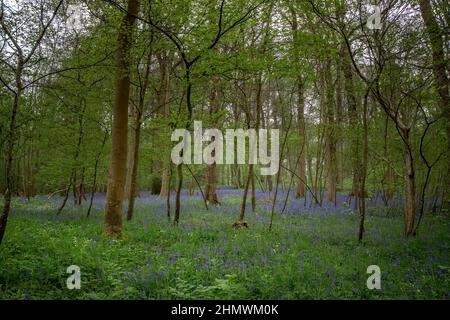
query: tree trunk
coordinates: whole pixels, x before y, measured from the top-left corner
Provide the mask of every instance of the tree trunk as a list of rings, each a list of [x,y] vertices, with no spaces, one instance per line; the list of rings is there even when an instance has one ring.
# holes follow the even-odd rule
[[[336,128],[335,132],[336,150],[336,182],[338,191],[342,191],[344,179],[343,166],[344,161],[343,156],[343,146],[342,131],[344,103],[343,100],[343,83],[342,70],[343,66],[342,62],[345,52],[345,48],[341,47],[340,51],[337,58],[336,77],[336,89],[335,87],[336,95]]]
[[[169,69],[170,65],[170,61],[167,56],[159,55],[158,59],[160,71],[160,75],[161,83],[158,94],[158,102],[159,106],[162,110],[164,117],[169,117],[170,115],[169,93],[170,89],[170,74]],[[167,159],[163,159],[163,166],[162,175],[160,196],[163,197],[168,195],[169,189],[169,177],[170,155]]]
[[[104,214],[105,234],[113,238],[120,237],[122,229],[122,211],[124,191],[126,176],[127,146],[127,141],[128,105],[130,86],[129,69],[129,49],[131,45],[131,31],[135,22],[139,9],[139,0],[129,0],[127,12],[120,27],[117,42],[118,46],[117,48],[115,61],[116,65],[116,86],[113,113],[112,136],[112,145],[108,185]]]
[[[142,84],[139,88],[139,94],[138,105],[133,108],[134,122],[132,128],[134,133],[131,154],[132,160],[131,165],[128,169],[128,173],[130,186],[130,190],[128,196],[128,200],[127,221],[131,220],[133,216],[135,197],[139,194],[138,187],[137,176],[139,160],[140,136],[141,128],[142,124],[141,120],[144,109],[145,101],[145,97],[149,82],[150,71],[152,55],[152,51],[150,51],[147,56],[146,66],[144,75],[144,79]]]
[[[348,108],[349,122],[349,126],[352,128],[357,129],[358,123],[357,105],[353,81],[352,67],[349,61],[350,57],[346,49],[345,51],[347,53],[342,57],[342,61],[344,77],[344,85],[345,95],[347,102]],[[359,151],[359,144],[360,144],[357,130],[351,130],[350,142],[352,169],[352,186],[351,195],[357,196],[359,192],[359,188],[358,184],[359,178],[360,158]]]
[[[258,76],[256,83],[256,118],[255,129],[257,133],[259,129],[260,128],[262,112],[262,88],[263,84],[261,72]],[[251,173],[250,177],[249,175],[252,190],[251,194],[251,198],[252,212],[255,212],[256,208],[256,195],[254,171],[254,167],[255,166],[251,165],[251,170],[249,170],[249,174]],[[249,159],[250,161],[250,156]]]
[[[181,204],[180,199],[183,180],[182,164],[178,164],[177,167],[178,181],[178,185],[176,191],[175,202],[176,200],[175,207],[175,211],[174,224],[178,226],[180,214],[180,206]]]
[[[386,207],[392,199],[394,195],[394,173],[392,167],[388,164],[383,176],[382,183],[383,201]],[[388,159],[388,141],[389,137],[388,132],[389,117],[390,116],[386,115],[384,133],[384,151],[383,155],[386,160]]]
[[[365,188],[367,172],[368,160],[368,123],[367,125],[368,117],[368,97],[369,91],[367,91],[364,98],[363,115],[363,158],[360,171],[361,172],[359,185],[360,185],[359,209],[360,215],[360,220],[358,236],[358,240],[362,241],[365,229],[364,225],[366,213],[366,205]]]
[[[131,137],[127,138],[128,142],[127,151],[128,149],[127,156],[127,172],[124,191],[124,199],[128,199],[130,197],[131,187],[131,175],[133,164],[134,159],[133,152],[134,148],[135,140],[134,141],[135,136],[133,128],[131,128],[130,132],[126,132],[128,136],[131,132]],[[134,106],[129,103],[128,108],[128,117],[131,117],[134,113],[135,115]]]
[[[170,222],[170,218],[171,214],[170,215],[171,209],[170,203],[171,187],[172,168],[172,167],[169,161],[168,175],[169,175],[168,179],[168,183],[166,199],[166,208],[168,221]]]
[[[298,123],[300,143],[299,145],[300,151],[299,150],[298,173],[299,179],[297,191],[296,196],[298,198],[305,198],[306,168],[306,133],[305,128],[304,105],[304,85],[302,77],[298,77],[298,113]]]
[[[81,175],[80,182],[77,189],[77,195],[78,199],[77,200],[77,204],[80,205],[82,204],[82,201],[84,197],[84,183],[85,167],[83,167],[82,170]]]
[[[232,165],[234,168],[234,178],[237,190],[241,188],[241,174],[240,165],[238,164],[234,164]]]
[[[305,198],[306,168],[306,135],[305,126],[304,107],[305,103],[304,94],[304,79],[300,76],[297,77],[298,85],[297,89],[298,101],[297,111],[298,113],[298,123],[299,137],[300,141],[299,148],[298,170],[297,174],[299,178],[298,185],[296,193],[296,198]],[[298,25],[298,21],[296,11],[294,7],[291,4],[289,7],[290,13],[292,17],[292,28],[294,44],[295,56],[300,55],[299,50],[300,43]]]
[[[403,147],[403,155],[405,166],[404,176],[405,182],[405,191],[404,214],[404,221],[405,227],[404,231],[406,238],[412,235],[414,230],[415,216],[415,207],[416,203],[415,198],[415,173],[413,159],[409,146],[409,130],[404,128],[403,133],[404,142]]]
[[[334,133],[335,129],[334,110],[334,96],[332,79],[331,68],[331,62],[327,61],[325,64],[323,72],[324,72],[325,83],[326,89],[325,106],[326,110],[326,125],[327,129],[325,147],[325,161],[327,180],[327,197],[328,201],[334,203],[336,199],[335,197],[336,191],[336,149]]]
[[[219,204],[219,202],[216,191],[216,165],[215,163],[210,165],[206,165],[206,182],[205,193],[205,197],[209,204],[210,203],[215,204]]]
[[[251,187],[252,189],[251,194],[251,198],[252,212],[255,212],[256,208],[256,199],[255,180],[255,176],[253,172],[254,171],[252,168],[252,175],[250,177]]]
[[[128,203],[127,218],[128,221],[132,219],[133,215],[134,206],[135,198],[138,192],[137,181],[138,164],[139,156],[140,138],[142,109],[138,110],[135,110],[135,121],[133,129],[134,133],[133,145],[132,154],[133,159],[132,162],[132,167],[128,169],[131,171],[129,201]],[[139,107],[143,108],[143,104]]]
[[[160,196],[163,197],[167,196],[167,195],[169,191],[169,169],[164,163],[164,167],[162,173],[161,187]]]
[[[248,190],[250,186],[251,177],[253,174],[253,164],[249,164],[249,169],[247,178],[246,183],[244,189],[243,198],[241,206],[240,214],[239,219],[240,222],[243,222],[245,216],[245,212],[247,199]]]
[[[205,173],[206,177],[206,181],[205,194],[206,200],[210,203],[216,205],[220,204],[217,194],[216,189],[216,164],[215,162],[212,164],[207,164]],[[211,83],[211,87],[209,103],[209,115],[216,119],[216,114],[219,110],[218,91],[216,85],[219,77],[213,76]],[[218,121],[214,120],[212,123],[212,127],[216,127]],[[215,152],[213,149],[212,156],[215,157]]]

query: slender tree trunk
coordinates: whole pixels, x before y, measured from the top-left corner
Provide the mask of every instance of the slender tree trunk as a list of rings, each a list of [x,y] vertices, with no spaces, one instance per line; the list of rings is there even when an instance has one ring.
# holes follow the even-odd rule
[[[216,189],[216,164],[215,162],[212,164],[207,164],[205,173],[206,177],[206,181],[205,194],[206,200],[210,203],[216,205],[220,204],[217,194]],[[216,114],[219,110],[218,91],[216,85],[219,77],[213,76],[211,83],[211,88],[209,100],[209,115],[216,119]],[[216,127],[218,121],[213,121],[211,126]],[[215,150],[212,153],[213,158],[215,155]]]
[[[124,199],[128,199],[130,197],[131,187],[131,173],[133,165],[134,158],[133,154],[134,148],[135,143],[134,138],[135,137],[133,128],[127,132],[128,137],[131,132],[131,137],[128,138],[127,155],[127,171],[124,192]],[[129,118],[133,113],[134,115],[134,107],[133,107],[130,102],[128,108],[129,108],[128,112]]]
[[[239,223],[242,223],[245,216],[246,207],[248,191],[250,187],[253,173],[253,164],[249,163],[248,167],[248,171],[246,181],[244,186],[242,203],[239,218]],[[247,128],[250,128],[250,110],[249,106],[247,102],[247,98],[245,84],[244,82],[242,90],[241,99],[242,107],[245,113],[245,122],[247,126]]]
[[[78,170],[74,169],[74,173],[72,187],[73,199],[74,205],[77,205],[78,196],[77,195],[77,171]]]
[[[358,124],[357,101],[356,100],[353,79],[352,67],[349,61],[350,57],[346,49],[345,53],[342,59],[343,70],[344,76],[344,84],[345,94],[347,102],[348,107],[349,123],[350,128],[355,129],[350,131],[350,142],[352,169],[352,188],[351,195],[357,196],[359,192],[360,187],[358,186],[359,176],[360,161],[359,140],[358,128]]]
[[[241,187],[241,172],[239,164],[236,164],[232,165],[234,168],[234,179],[236,186],[237,189],[240,189]]]
[[[298,127],[298,132],[300,141],[299,146],[299,158],[298,163],[297,174],[299,178],[298,183],[296,194],[296,198],[305,198],[306,168],[306,136],[305,125],[304,108],[305,102],[304,95],[305,87],[304,80],[300,75],[297,78],[298,83],[297,86],[297,97]],[[299,55],[299,47],[300,43],[298,25],[298,21],[296,11],[294,7],[291,4],[289,7],[290,13],[292,17],[292,26],[291,24],[293,35],[295,56]]]
[[[132,219],[133,215],[134,206],[135,198],[138,192],[137,179],[138,165],[139,155],[140,141],[141,123],[142,109],[138,110],[135,110],[136,115],[135,116],[135,121],[133,130],[134,132],[134,140],[132,154],[133,156],[132,167],[128,169],[131,171],[129,201],[128,203],[127,218],[128,221]],[[143,108],[143,104],[139,107]]]
[[[74,205],[81,205],[81,187],[80,187],[83,183],[83,171],[81,174],[80,181],[77,186],[78,178],[77,174],[78,160],[79,156],[81,152],[81,147],[84,135],[84,116],[87,106],[86,100],[83,97],[80,102],[82,106],[81,112],[79,113],[78,118],[79,127],[78,136],[78,140],[75,152],[74,158],[73,179],[72,187],[73,189]]]
[[[256,118],[255,129],[257,133],[260,127],[262,111],[262,89],[263,85],[262,76],[263,75],[259,74],[256,83]],[[255,212],[256,208],[256,195],[254,171],[254,165],[250,165],[252,170],[248,170],[251,172],[250,179],[251,187],[252,189],[251,196],[252,212]]]
[[[96,189],[97,175],[99,159],[96,159],[94,167],[94,171],[92,187],[91,194],[90,198],[89,205],[86,215],[87,219],[89,217],[92,209],[93,201],[95,195]]]
[[[164,166],[162,173],[161,188],[160,195],[161,197],[165,197],[167,194],[169,190],[169,170],[165,163]]]
[[[251,194],[251,198],[252,212],[255,212],[256,208],[256,197],[255,182],[254,167],[252,170],[252,174],[250,178],[251,180],[251,189],[252,187]]]
[[[186,105],[188,113],[188,118],[186,124],[185,129],[188,130],[192,119],[192,114],[193,110],[191,98],[192,91],[191,72],[192,63],[188,64],[185,59],[185,68],[186,94]],[[175,209],[175,213],[174,224],[177,225],[179,224],[179,220],[181,208],[180,209],[181,203],[180,197],[181,195],[181,191],[183,183],[183,163],[177,164],[178,184],[176,194]]]
[[[77,196],[78,196],[77,204],[80,205],[82,204],[82,201],[84,197],[84,181],[85,167],[83,167],[82,170],[80,179],[80,183],[79,183],[77,192],[78,192]]]
[[[170,106],[169,102],[170,96],[170,71],[169,69],[170,65],[170,61],[167,56],[160,55],[158,58],[160,73],[161,83],[158,94],[158,100],[159,106],[162,110],[164,117],[170,117]],[[163,197],[168,195],[169,189],[169,175],[170,157],[167,157],[167,159],[163,161],[163,168],[162,175],[160,196]]]
[[[336,191],[336,149],[334,133],[335,132],[334,99],[334,93],[332,80],[331,67],[331,62],[327,61],[325,64],[323,72],[324,72],[325,83],[326,89],[325,106],[326,110],[326,125],[327,129],[326,131],[325,154],[325,161],[327,181],[327,197],[328,201],[334,203],[336,199],[335,197]]]
[[[336,119],[335,127],[336,155],[336,178],[337,190],[342,191],[344,179],[343,166],[344,161],[343,156],[343,146],[342,131],[344,102],[343,99],[343,83],[342,70],[343,66],[342,62],[345,52],[345,48],[341,47],[337,60],[336,75]]]
[[[65,207],[66,204],[69,196],[69,193],[73,183],[73,170],[69,179],[69,183],[66,188],[64,196],[63,201],[60,207],[59,207],[57,212],[56,215],[59,215]]]
[[[118,35],[116,57],[116,87],[113,111],[112,140],[112,145],[110,167],[105,209],[104,216],[105,231],[106,235],[114,238],[120,237],[122,229],[122,211],[124,191],[126,176],[127,146],[127,139],[128,105],[130,88],[129,65],[129,49],[131,45],[131,34],[139,9],[139,0],[128,0],[128,6],[127,13],[122,22]]]
[[[363,159],[361,168],[360,183],[359,182],[360,188],[359,206],[360,214],[360,220],[358,236],[358,240],[362,242],[364,231],[364,225],[366,213],[365,193],[366,195],[365,188],[366,178],[367,174],[368,156],[368,127],[367,120],[368,114],[368,97],[369,91],[367,91],[364,98],[363,123],[363,128],[364,132],[363,139]]]
[[[300,143],[299,146],[300,150],[299,153],[298,170],[298,174],[299,178],[297,191],[296,196],[298,198],[305,198],[306,168],[306,133],[305,128],[304,105],[304,85],[302,77],[298,77],[298,113],[298,122]]]
[[[194,187],[195,181],[194,177],[191,177],[191,179],[189,183],[189,189],[188,187],[189,191],[189,196],[193,196],[194,194]]]
[[[171,210],[170,202],[171,188],[171,187],[172,167],[169,161],[168,176],[169,174],[168,180],[168,184],[166,197],[166,201],[167,217],[169,222],[170,222]]]
[[[390,165],[387,165],[387,167],[384,173],[384,176],[382,180],[383,190],[383,200],[386,206],[388,205],[390,200],[392,200],[394,193],[393,182],[394,184],[394,174],[393,170]],[[388,131],[389,117],[390,116],[386,115],[384,133],[384,153],[383,155],[385,159],[388,159],[388,136],[389,138]]]
[[[152,55],[152,51],[150,50],[147,56],[146,66],[142,85],[139,88],[139,94],[138,105],[133,108],[134,118],[134,123],[132,128],[134,133],[131,154],[132,158],[132,165],[128,168],[128,172],[130,184],[130,189],[128,197],[128,201],[127,220],[131,220],[133,216],[135,197],[139,194],[137,177],[139,161],[140,137],[142,123],[141,119],[144,111],[145,101],[145,97],[149,82]]]
[[[406,237],[412,236],[414,230],[415,218],[415,208],[416,204],[415,195],[415,173],[413,159],[409,146],[409,130],[404,128],[403,133],[403,137],[405,140],[403,146],[403,155],[405,166],[404,176],[405,182],[405,191],[404,214],[405,230],[404,232]]]
[[[249,170],[244,189],[243,198],[241,206],[240,214],[239,219],[240,222],[243,222],[245,216],[245,212],[247,199],[248,190],[250,186],[251,177],[253,174],[253,164],[250,164],[249,166]]]
[[[183,179],[182,164],[178,164],[177,166],[178,180],[178,185],[176,191],[175,200],[176,204],[175,207],[175,211],[174,224],[178,226],[180,214],[180,207],[181,203],[180,201],[181,191],[183,183]]]

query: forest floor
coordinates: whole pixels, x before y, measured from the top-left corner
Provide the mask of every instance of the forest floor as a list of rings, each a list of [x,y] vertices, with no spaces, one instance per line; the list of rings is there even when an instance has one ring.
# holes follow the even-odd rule
[[[62,200],[43,196],[36,197],[29,200],[15,199],[4,241],[0,248],[0,299],[450,299],[450,224],[447,215],[425,215],[417,238],[407,240],[402,237],[403,223],[400,209],[387,210],[376,198],[369,204],[364,243],[357,242],[358,215],[346,202],[345,196],[339,196],[337,206],[330,204],[319,207],[290,197],[283,215],[280,215],[285,195],[282,191],[277,204],[273,230],[269,232],[271,201],[267,193],[258,192],[256,213],[247,205],[246,220],[250,228],[236,230],[231,227],[238,217],[242,191],[225,189],[218,192],[223,205],[206,211],[200,197],[183,195],[180,224],[177,228],[167,220],[165,199],[143,193],[137,201],[135,215],[131,222],[124,221],[124,236],[122,240],[114,241],[102,237],[102,209],[105,195],[96,195],[91,217],[85,218],[88,202],[79,207],[70,202],[58,217],[56,211]],[[78,265],[81,271],[81,290],[69,290],[66,286],[69,265]],[[381,268],[381,290],[369,290],[366,285],[369,275],[366,271],[371,264]]]

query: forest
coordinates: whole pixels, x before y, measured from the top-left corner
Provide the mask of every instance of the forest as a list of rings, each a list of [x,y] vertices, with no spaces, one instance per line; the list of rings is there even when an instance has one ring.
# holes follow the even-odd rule
[[[450,196],[449,7],[445,0],[0,0],[0,194],[0,300],[110,300],[186,300],[421,299],[450,300]]]

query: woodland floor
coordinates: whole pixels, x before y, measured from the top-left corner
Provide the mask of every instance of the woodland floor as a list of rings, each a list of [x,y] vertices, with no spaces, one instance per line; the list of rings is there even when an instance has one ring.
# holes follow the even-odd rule
[[[183,195],[180,225],[175,227],[167,221],[165,199],[143,193],[137,201],[134,220],[130,222],[124,221],[124,239],[115,242],[102,237],[102,211],[104,195],[96,195],[90,219],[85,218],[87,203],[77,206],[69,202],[60,216],[55,215],[61,200],[40,195],[30,200],[15,199],[4,241],[0,248],[0,299],[450,299],[450,224],[447,215],[424,215],[419,235],[415,239],[405,240],[402,235],[403,228],[400,208],[387,210],[376,197],[369,202],[365,239],[361,245],[357,240],[358,214],[350,208],[344,195],[339,195],[337,206],[331,204],[318,207],[290,197],[284,214],[280,215],[285,194],[281,193],[272,231],[268,232],[271,204],[267,193],[257,192],[257,213],[252,213],[250,203],[245,216],[250,228],[237,230],[230,227],[238,217],[242,191],[223,189],[218,192],[223,205],[206,211],[198,195],[191,197]],[[66,289],[67,268],[70,264],[81,267],[81,290]],[[367,290],[366,283],[368,276],[366,270],[369,265],[378,265],[381,270],[381,290]]]

